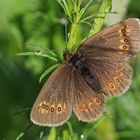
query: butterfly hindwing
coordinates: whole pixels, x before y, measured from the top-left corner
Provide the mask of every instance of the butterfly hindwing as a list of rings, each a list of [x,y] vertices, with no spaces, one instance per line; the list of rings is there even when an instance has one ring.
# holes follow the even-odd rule
[[[111,61],[126,61],[131,58],[134,54],[140,50],[140,24],[139,19],[131,18],[122,22],[112,25],[101,31],[95,35],[86,40],[85,41],[79,48],[78,51],[78,53],[80,53],[89,58],[98,59],[105,59]]]
[[[132,81],[131,82],[132,76],[132,68],[125,62],[117,62],[109,61],[111,62],[104,60],[95,60],[97,61],[92,60],[92,64],[90,60],[87,63],[87,64],[92,74],[96,73],[97,76],[99,80],[101,86],[101,90],[105,95],[110,96],[117,96],[123,94],[129,87]]]
[[[61,125],[68,120],[68,119],[71,115],[72,109],[72,87],[71,72],[70,67],[66,64],[62,64],[57,68],[49,78],[46,83],[45,83],[38,96],[31,112],[31,120],[36,124],[46,126],[56,126]]]
[[[94,120],[96,119],[103,113],[104,109],[104,98],[103,94],[99,94],[93,91],[84,80],[80,74],[78,73],[80,72],[75,71],[73,74],[73,82],[74,86],[73,95],[73,109],[75,113],[79,120],[81,120],[85,122],[89,122]]]

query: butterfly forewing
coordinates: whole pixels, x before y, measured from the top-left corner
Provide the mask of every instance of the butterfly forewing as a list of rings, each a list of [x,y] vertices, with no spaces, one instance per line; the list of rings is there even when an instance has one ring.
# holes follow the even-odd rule
[[[79,73],[80,72],[74,72],[73,75],[74,90],[73,95],[73,109],[78,118],[83,121],[88,122],[92,121],[96,119],[103,113],[104,109],[104,96],[93,91],[87,84]]]
[[[67,121],[71,114],[72,108],[72,89],[73,89],[72,85],[71,72],[70,68],[67,64],[63,64],[58,67],[49,78],[46,83],[45,83],[38,96],[31,112],[31,120],[36,124],[46,126],[56,126],[61,125],[65,122]]]
[[[79,47],[78,52],[88,57],[88,58],[97,59],[105,59],[111,61],[126,61],[132,57],[136,52],[140,50],[140,26],[139,19],[131,18],[129,19],[124,21],[113,25],[105,29],[93,36],[88,39]]]

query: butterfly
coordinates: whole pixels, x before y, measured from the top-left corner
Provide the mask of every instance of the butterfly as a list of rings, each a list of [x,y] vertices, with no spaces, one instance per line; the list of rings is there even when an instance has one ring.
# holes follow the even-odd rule
[[[47,126],[58,126],[64,124],[70,117],[73,110],[79,120],[86,122],[90,122],[95,120],[104,112],[105,108],[105,96],[118,96],[126,92],[131,84],[132,74],[132,69],[128,62],[140,49],[140,24],[139,19],[131,18],[113,25],[103,30],[87,39],[82,43],[74,54],[66,50],[64,53],[65,62],[58,67],[52,74],[46,82],[42,88],[33,106],[30,117],[32,122],[38,125]]]

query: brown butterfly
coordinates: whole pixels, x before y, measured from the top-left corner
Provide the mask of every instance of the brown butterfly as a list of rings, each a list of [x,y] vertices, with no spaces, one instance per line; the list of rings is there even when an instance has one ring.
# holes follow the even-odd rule
[[[131,83],[132,75],[132,69],[128,63],[128,62],[134,55],[134,54],[140,50],[140,24],[139,19],[131,18],[124,21],[111,26],[105,29],[93,36],[85,40],[85,42],[81,44],[75,54],[65,51],[64,55],[65,59],[65,63],[60,65],[53,73],[49,78],[42,88],[32,109],[31,114],[31,119],[33,123],[44,126],[57,126],[61,125],[67,121],[70,117],[73,110],[80,121],[89,122],[94,120],[98,118],[103,112],[105,108],[105,96],[116,96],[120,95],[125,92],[129,87]]]

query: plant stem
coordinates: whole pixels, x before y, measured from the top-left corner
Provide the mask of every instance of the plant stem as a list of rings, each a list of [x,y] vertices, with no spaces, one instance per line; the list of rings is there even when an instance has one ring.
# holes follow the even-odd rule
[[[72,48],[73,47],[75,39],[74,41],[76,33],[76,30],[77,24],[75,23],[73,23],[71,27],[71,29],[68,41],[67,46],[67,48],[70,52]]]

